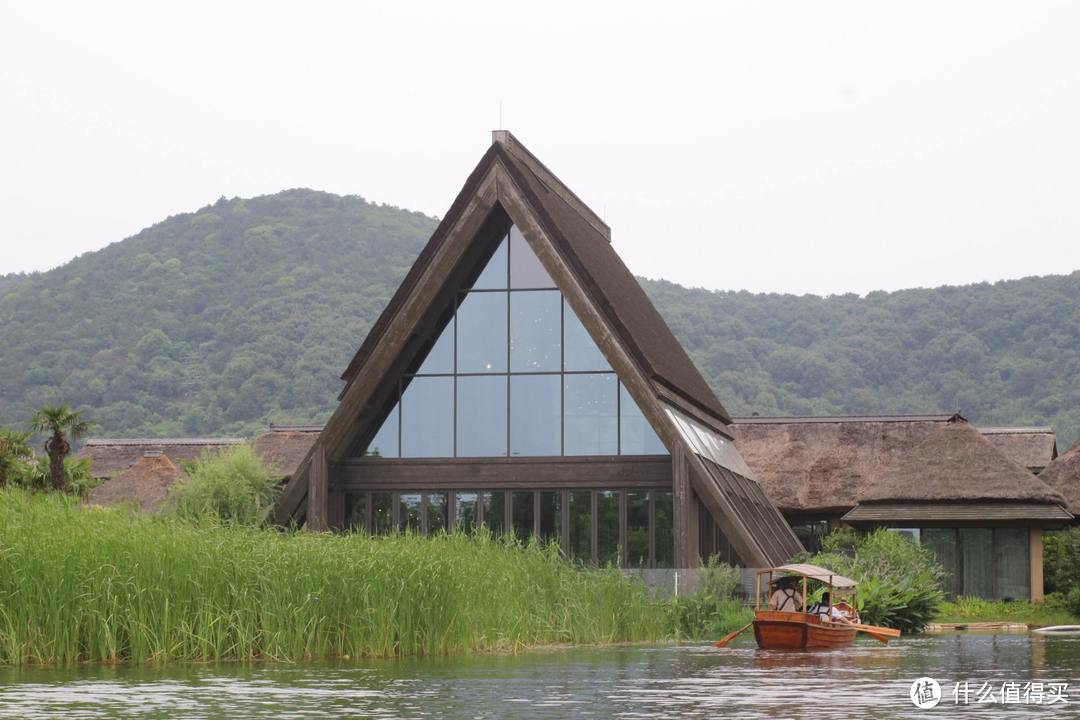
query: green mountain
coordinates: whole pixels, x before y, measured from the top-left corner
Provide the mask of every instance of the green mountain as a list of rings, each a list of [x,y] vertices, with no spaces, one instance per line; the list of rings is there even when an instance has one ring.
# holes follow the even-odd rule
[[[270,196],[219,201],[196,212],[174,216],[132,237],[45,273],[0,276],[0,423],[19,423],[44,402],[67,402],[86,409],[104,435],[251,434],[271,421],[282,423],[322,422],[330,413],[340,386],[339,375],[437,223],[435,218],[363,200],[307,190],[290,190]],[[822,297],[691,290],[666,281],[642,282],[731,413],[814,414],[943,411],[960,408],[969,419],[982,424],[1053,424],[1064,446],[1080,435],[1080,273],[958,287]]]

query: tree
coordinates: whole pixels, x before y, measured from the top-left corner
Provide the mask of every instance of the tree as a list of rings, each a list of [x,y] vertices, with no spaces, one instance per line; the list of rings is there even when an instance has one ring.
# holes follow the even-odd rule
[[[69,438],[76,441],[88,433],[93,423],[83,419],[81,411],[74,411],[67,405],[46,405],[37,411],[31,419],[30,424],[35,432],[46,432],[50,434],[43,446],[49,458],[51,485],[54,490],[63,491],[65,486],[65,472],[64,459],[70,451]]]
[[[14,481],[16,475],[22,466],[33,459],[33,454],[29,442],[31,433],[15,431],[8,428],[0,428],[0,488]]]

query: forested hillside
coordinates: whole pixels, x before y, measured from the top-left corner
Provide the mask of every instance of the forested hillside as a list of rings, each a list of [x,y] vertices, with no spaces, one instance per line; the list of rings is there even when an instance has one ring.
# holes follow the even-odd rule
[[[0,277],[0,423],[19,423],[44,402],[63,401],[86,409],[105,435],[248,434],[273,422],[319,422],[328,416],[340,387],[338,376],[437,222],[420,214],[310,190],[291,190],[271,196],[220,201],[193,214],[178,215],[129,238],[43,274]],[[1080,435],[1080,271],[1067,275],[959,287],[826,297],[703,291],[656,280],[643,283],[732,413],[809,414],[960,410],[981,424],[1053,424],[1064,446]]]

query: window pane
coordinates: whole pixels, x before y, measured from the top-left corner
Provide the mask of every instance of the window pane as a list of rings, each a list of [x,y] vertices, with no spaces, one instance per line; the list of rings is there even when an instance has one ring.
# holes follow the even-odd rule
[[[995,528],[993,532],[997,600],[1030,600],[1030,587],[1028,533],[1028,528]]]
[[[991,567],[992,545],[992,531],[988,528],[960,528],[960,537],[962,564],[962,592],[963,596],[992,599],[993,595]]]
[[[534,499],[532,491],[516,492],[511,492],[512,500],[512,520],[514,533],[519,539],[525,541],[534,534]]]
[[[505,491],[490,491],[482,493],[483,511],[483,520],[485,525],[491,530],[492,534],[498,536],[502,535],[506,532],[505,521]]]
[[[649,566],[649,524],[648,493],[640,491],[627,492],[627,567],[644,568]]]
[[[620,454],[631,455],[669,454],[667,450],[626,389],[620,384]]]
[[[479,493],[475,492],[457,492],[455,496],[455,501],[456,505],[455,512],[455,531],[459,531],[470,533],[476,529],[477,525]]]
[[[454,319],[451,318],[418,370],[417,374],[453,373],[454,338]]]
[[[446,493],[427,493],[427,526],[426,530],[428,535],[434,535],[441,531],[444,532],[448,529],[448,497]]]
[[[674,564],[673,507],[673,495],[671,491],[653,491],[655,507],[655,540],[656,568],[672,568]]]
[[[552,280],[527,242],[515,226],[510,229],[510,286],[517,289],[526,288],[554,288],[555,284]]]
[[[505,456],[507,452],[507,376],[460,376],[457,380],[457,455],[461,457],[478,457]]]
[[[614,373],[599,374],[565,375],[565,443],[564,454],[569,455],[617,455],[617,433],[616,402],[618,387],[617,379]]]
[[[585,563],[591,563],[592,559],[591,544],[591,492],[586,491],[569,492],[570,540],[569,556]]]
[[[569,371],[610,371],[611,367],[577,316],[568,304],[564,302],[565,369]]]
[[[511,314],[510,342],[511,372],[525,372],[560,371],[560,330],[561,297],[558,291],[510,292]]]
[[[539,493],[540,509],[540,538],[545,542],[550,541],[561,542],[561,530],[562,526],[561,505],[562,493],[555,491],[544,491]]]
[[[421,495],[417,493],[412,493],[406,494],[404,493],[399,496],[399,530],[403,532],[407,530],[419,533],[421,530]]]
[[[364,453],[365,456],[388,457],[399,457],[398,432],[399,405],[395,405],[372,440],[368,444],[367,448]]]
[[[404,390],[401,403],[402,413],[402,434],[401,457],[448,457],[453,455],[453,377],[415,377]]]
[[[372,534],[387,534],[393,531],[393,510],[392,505],[393,495],[389,492],[374,492],[371,494],[372,502]]]
[[[619,565],[619,496],[617,491],[602,491],[597,493],[597,521],[598,563],[602,566],[611,564]]]
[[[477,279],[471,286],[475,289],[507,289],[508,242],[505,236]]]
[[[505,372],[507,368],[507,294],[499,292],[468,293],[457,310],[458,335],[457,344],[457,373],[468,373]]]
[[[366,503],[366,493],[361,492],[359,493],[346,493],[345,498],[346,515],[344,525],[347,530],[354,530],[358,532],[363,532],[366,530],[365,525]]]
[[[958,554],[956,528],[922,528],[921,533],[921,543],[933,551],[945,572],[943,580],[943,590],[950,597],[954,597],[957,593],[956,580]]]
[[[516,456],[547,456],[560,454],[560,375],[510,376],[511,425],[510,454]]]

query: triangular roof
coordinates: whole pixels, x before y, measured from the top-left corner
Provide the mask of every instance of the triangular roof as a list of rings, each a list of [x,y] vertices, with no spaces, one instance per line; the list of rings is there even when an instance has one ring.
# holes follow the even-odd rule
[[[980,432],[996,447],[1008,457],[1037,474],[1050,464],[1057,456],[1056,435],[1052,427],[980,427]]]
[[[110,505],[128,502],[137,504],[143,511],[155,511],[166,501],[171,486],[186,478],[186,474],[166,455],[158,451],[147,451],[134,465],[91,490],[86,502],[97,505]]]
[[[1075,515],[1080,517],[1080,439],[1071,448],[1048,465],[1039,475],[1039,479],[1062,494],[1067,502],[1066,508]]]
[[[387,408],[377,393],[410,352],[414,356],[422,350],[425,323],[429,330],[440,296],[444,298],[452,276],[468,259],[478,235],[497,218],[515,224],[664,443],[676,462],[685,457],[693,487],[745,563],[763,565],[785,562],[802,547],[738,456],[727,433],[728,414],[628,269],[611,247],[609,227],[507,131],[495,131],[493,141],[342,376],[346,381],[338,406],[312,450],[286,488],[275,517],[281,522],[303,515],[310,458],[321,452],[330,461],[344,456],[362,432],[370,432]],[[717,473],[716,467],[727,469],[736,483]]]
[[[347,384],[341,395],[363,367],[373,348],[381,342],[391,322],[437,255],[438,249],[447,241],[449,230],[465,209],[469,198],[480,179],[478,173],[494,164],[501,165],[524,196],[539,223],[564,261],[568,263],[626,349],[642,367],[660,392],[674,395],[673,403],[686,405],[725,423],[731,422],[728,414],[633,275],[612,248],[609,227],[507,131],[497,131],[491,148],[471,175],[465,186],[342,375]]]

